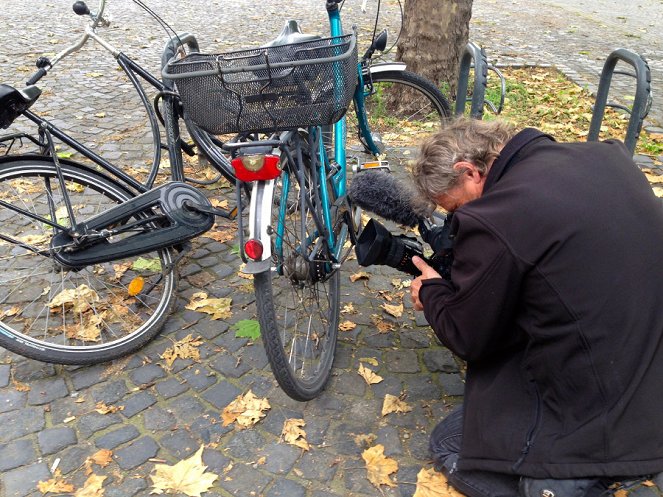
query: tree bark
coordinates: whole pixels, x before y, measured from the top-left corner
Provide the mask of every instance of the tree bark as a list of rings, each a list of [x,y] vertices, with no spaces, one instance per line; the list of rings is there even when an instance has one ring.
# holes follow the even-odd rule
[[[457,84],[460,57],[469,37],[469,23],[471,16],[472,0],[405,0],[403,28],[398,45],[397,59],[407,64],[409,70],[427,78],[451,93],[447,96],[453,95]]]

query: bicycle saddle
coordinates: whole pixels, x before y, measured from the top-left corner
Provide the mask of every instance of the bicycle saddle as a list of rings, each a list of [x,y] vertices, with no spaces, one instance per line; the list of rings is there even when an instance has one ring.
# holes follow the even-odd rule
[[[33,85],[25,87],[22,91],[5,84],[0,84],[0,128],[5,129],[21,114],[26,110],[37,100],[41,93],[40,89]]]
[[[281,33],[273,40],[266,44],[262,45],[262,47],[271,47],[316,40],[320,39],[321,37],[317,35],[304,34],[296,20],[288,20],[285,25]]]

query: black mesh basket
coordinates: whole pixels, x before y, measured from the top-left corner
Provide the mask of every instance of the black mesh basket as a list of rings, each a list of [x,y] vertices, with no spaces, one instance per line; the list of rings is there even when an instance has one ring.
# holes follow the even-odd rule
[[[174,80],[182,101],[185,115],[199,126],[212,134],[236,133],[250,131],[271,131],[332,124],[343,116],[351,101],[357,81],[357,51],[355,34],[345,35],[293,44],[239,51],[220,55],[190,54],[180,60],[172,61],[164,68],[163,77]]]

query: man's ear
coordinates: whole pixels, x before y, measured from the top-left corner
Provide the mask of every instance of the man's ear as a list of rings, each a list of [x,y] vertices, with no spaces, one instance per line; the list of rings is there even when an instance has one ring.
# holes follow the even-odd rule
[[[460,161],[455,163],[453,167],[454,169],[462,174],[466,174],[475,182],[481,182],[482,176],[479,170],[475,165],[470,162],[466,161]]]

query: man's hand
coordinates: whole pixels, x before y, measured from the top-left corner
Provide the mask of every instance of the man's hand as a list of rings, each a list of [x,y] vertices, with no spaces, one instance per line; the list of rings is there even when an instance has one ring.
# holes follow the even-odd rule
[[[415,256],[411,259],[414,264],[422,273],[420,276],[413,280],[410,286],[411,296],[413,304],[415,310],[423,311],[423,306],[419,298],[419,293],[423,280],[434,278],[441,278],[440,274],[419,257]]]

